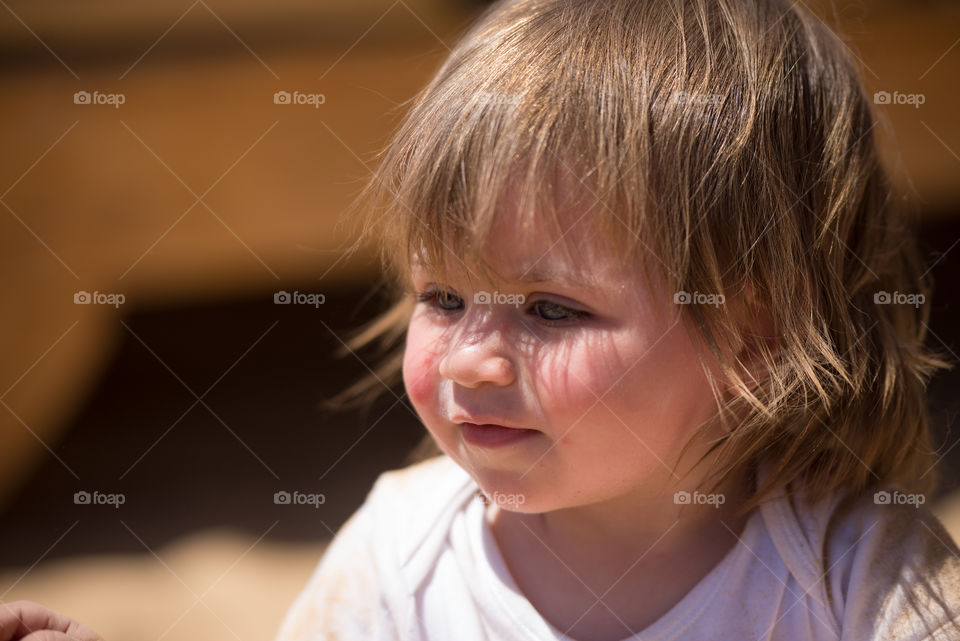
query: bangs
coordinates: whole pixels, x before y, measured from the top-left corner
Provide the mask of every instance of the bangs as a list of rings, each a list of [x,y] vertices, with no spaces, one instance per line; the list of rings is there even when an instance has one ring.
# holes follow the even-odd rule
[[[452,57],[419,96],[382,161],[373,185],[381,203],[372,223],[382,225],[380,236],[386,266],[408,283],[410,262],[414,260],[444,277],[450,267],[487,282],[497,275],[485,258],[492,230],[504,224],[514,233],[546,235],[569,264],[577,265],[577,252],[570,244],[572,223],[584,219],[618,261],[637,251],[642,242],[645,161],[638,154],[645,146],[639,131],[626,131],[625,122],[638,127],[643,118],[629,117],[643,101],[642,91],[624,71],[624,62],[587,47],[570,32],[550,29],[545,18],[531,15],[521,29],[517,26],[468,34]],[[543,19],[542,29],[530,23]]]

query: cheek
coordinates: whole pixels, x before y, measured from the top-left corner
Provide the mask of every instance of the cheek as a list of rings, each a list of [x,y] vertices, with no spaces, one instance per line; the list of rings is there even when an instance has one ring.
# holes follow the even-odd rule
[[[678,327],[651,346],[652,340],[623,336],[616,340],[592,340],[587,343],[572,345],[543,360],[537,368],[538,396],[551,424],[563,435],[563,444],[601,441],[608,437],[626,436],[628,446],[637,443],[637,435],[658,449],[681,437],[688,424],[700,424],[713,400],[691,345]],[[601,433],[608,428],[612,431],[601,439]]]
[[[422,332],[412,326],[408,331],[405,348],[402,369],[404,384],[408,395],[415,406],[422,406],[431,404],[436,397],[436,379],[432,372],[437,372],[437,355],[427,348],[427,342]]]
[[[593,405],[623,374],[625,369],[621,361],[615,342],[608,339],[604,340],[594,337],[585,338],[559,346],[555,349],[542,351],[538,356],[534,378],[537,384],[537,393],[545,405],[567,408],[572,412],[576,407]]]
[[[652,349],[633,359],[634,366],[610,388],[604,399],[606,408],[627,420],[630,430],[657,451],[668,451],[692,436],[697,427],[713,414],[716,408],[711,390],[693,347],[683,329],[678,326],[667,335]]]
[[[599,405],[596,400],[616,378],[608,369],[598,365],[598,352],[590,349],[561,349],[541,360],[532,374],[536,396],[547,423],[560,442],[566,446],[583,440],[582,430],[576,429],[591,421]]]

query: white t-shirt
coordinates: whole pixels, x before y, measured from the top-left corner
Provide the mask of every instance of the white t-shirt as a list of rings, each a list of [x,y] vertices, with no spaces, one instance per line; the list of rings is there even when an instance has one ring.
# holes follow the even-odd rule
[[[923,507],[875,504],[873,497],[865,497],[841,522],[826,551],[822,550],[828,519],[838,499],[824,501],[811,510],[799,509],[793,500],[781,496],[754,511],[728,554],[662,617],[636,635],[626,636],[624,641],[656,641],[706,639],[721,641],[892,640],[960,640],[960,625],[953,618],[960,609],[960,552],[938,521]],[[275,641],[574,641],[544,619],[520,591],[508,571],[485,517],[486,508],[471,477],[445,455],[406,468],[381,474],[364,503],[342,527],[281,625]],[[907,605],[912,599],[923,618]]]

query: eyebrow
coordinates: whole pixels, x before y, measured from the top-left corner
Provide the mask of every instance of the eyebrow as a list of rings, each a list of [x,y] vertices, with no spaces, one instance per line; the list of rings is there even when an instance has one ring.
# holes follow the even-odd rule
[[[598,287],[598,280],[592,276],[582,281],[563,272],[558,272],[545,268],[531,267],[503,276],[507,281],[530,284],[555,283],[574,288]],[[428,267],[415,258],[411,264],[412,269],[430,271]]]
[[[519,282],[523,282],[531,284],[548,283],[558,283],[566,286],[584,288],[597,286],[597,280],[594,278],[588,278],[584,281],[562,272],[557,272],[546,269],[529,268],[529,270],[509,275],[509,280]]]

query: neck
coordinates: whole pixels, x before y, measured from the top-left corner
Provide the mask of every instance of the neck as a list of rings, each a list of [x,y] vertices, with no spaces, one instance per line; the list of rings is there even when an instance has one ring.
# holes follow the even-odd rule
[[[717,507],[711,504],[675,503],[674,491],[684,489],[692,496],[695,490],[704,493],[698,484],[703,478],[691,482],[687,477],[670,492],[635,492],[618,496],[605,501],[537,514],[524,514],[495,510],[493,521],[517,531],[527,530],[561,560],[580,559],[587,563],[608,561],[622,568],[621,560],[643,558],[650,564],[693,555],[701,555],[705,564],[714,565],[739,537],[747,520],[746,516],[737,516],[736,512],[752,490],[752,477],[746,470],[725,480],[712,494],[723,496],[723,502]]]
[[[494,504],[491,527],[506,564],[521,592],[550,623],[576,638],[602,640],[623,638],[625,632],[639,632],[664,615],[723,559],[737,541],[748,517],[736,517],[736,511],[752,490],[752,476],[743,472],[715,489],[727,499],[718,507],[702,504],[675,504],[674,490],[692,491],[700,486],[689,480],[668,492],[622,494],[614,499],[538,514],[526,514],[501,511]]]

